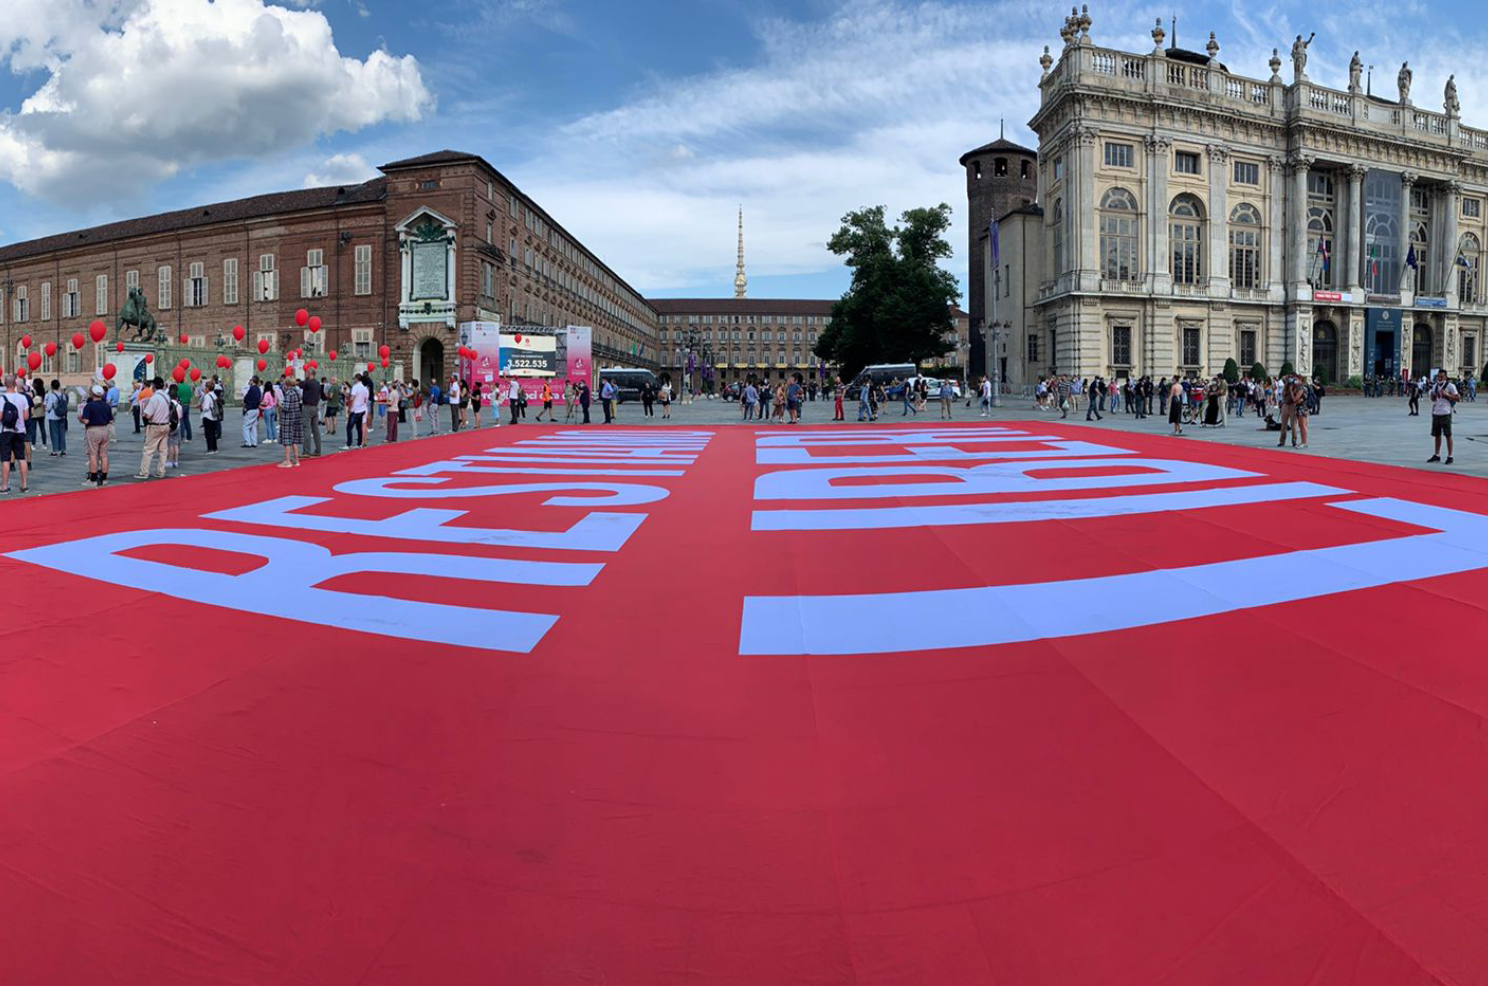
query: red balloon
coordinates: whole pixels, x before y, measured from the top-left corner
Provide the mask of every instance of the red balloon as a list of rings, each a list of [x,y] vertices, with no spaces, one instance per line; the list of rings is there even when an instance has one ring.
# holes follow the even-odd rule
[[[178,383],[184,382],[186,374],[184,368],[178,365],[172,372],[173,379]]]
[[[184,357],[179,360],[177,365],[180,367],[189,367],[190,363],[190,359]]]
[[[227,368],[231,366],[231,360],[224,355],[219,355],[216,361],[218,368]]]
[[[179,338],[179,342],[184,345],[189,343],[189,337],[183,333]]]
[[[293,368],[287,365],[284,370],[284,376],[289,377],[293,376],[294,372]]]
[[[328,354],[329,358],[333,361],[337,359],[337,350],[330,350]]]
[[[373,372],[376,368],[375,364],[371,362],[367,362],[366,368],[369,373]]]
[[[106,325],[101,319],[96,319],[90,323],[89,332],[92,341],[96,342],[100,342],[105,338],[107,331]]]
[[[143,361],[147,364],[151,364],[154,360],[154,354],[146,354]]]
[[[317,316],[312,316],[309,320],[308,326],[309,330],[313,333],[319,332],[322,326],[322,320]]]
[[[86,342],[86,338],[80,333],[75,333],[72,337],[71,342],[74,348],[78,350],[82,349]]]
[[[57,346],[55,342],[50,341],[45,344],[44,349],[47,356],[50,357],[55,356],[57,351]]]
[[[379,356],[384,359],[390,356],[390,347],[385,344],[379,347]]]
[[[23,377],[27,375],[26,367],[22,366],[17,368],[16,373],[17,377]]]
[[[117,371],[117,367],[111,363],[106,363],[101,370],[102,376],[107,380],[111,380],[115,375]]]
[[[519,334],[514,334],[514,341],[519,344],[520,344],[522,340],[522,336]]]
[[[262,354],[266,354],[269,349],[269,342],[265,339],[260,339],[257,345],[258,351]]]
[[[42,365],[43,358],[40,353],[33,352],[28,354],[27,359],[28,366],[32,371],[37,369]]]
[[[297,325],[302,327],[306,326],[310,316],[307,310],[301,307],[295,314],[295,321]]]
[[[262,359],[257,360],[256,365],[257,370],[261,372],[266,370],[267,365],[267,361],[261,358]]]
[[[389,364],[389,360],[387,358],[383,358],[380,362],[382,368],[387,368]]]
[[[116,343],[116,351],[120,353],[124,352],[125,347],[124,342],[120,341]]]
[[[29,349],[32,345],[32,337],[29,335],[23,335],[20,341],[23,348]]]
[[[306,361],[306,367],[310,369],[318,369],[318,362],[315,360]]]
[[[246,334],[244,328],[240,325],[235,325],[232,330],[232,335],[236,341],[242,341]]]
[[[194,382],[200,379],[201,373],[199,369],[193,367],[189,372],[190,379]]]

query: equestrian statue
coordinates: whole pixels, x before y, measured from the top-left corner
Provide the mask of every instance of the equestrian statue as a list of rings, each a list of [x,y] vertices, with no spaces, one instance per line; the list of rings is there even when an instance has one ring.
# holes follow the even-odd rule
[[[126,325],[134,328],[134,341],[148,343],[156,341],[160,337],[160,331],[155,318],[148,309],[148,302],[141,288],[136,286],[129,288],[127,299],[120,311],[116,323],[116,333],[122,341],[122,331]]]

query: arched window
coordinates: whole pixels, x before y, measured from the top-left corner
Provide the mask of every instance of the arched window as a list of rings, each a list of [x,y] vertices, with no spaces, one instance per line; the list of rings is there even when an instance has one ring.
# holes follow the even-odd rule
[[[1229,269],[1233,287],[1251,289],[1259,287],[1261,280],[1261,238],[1260,215],[1253,205],[1241,203],[1231,212],[1229,236],[1230,258]]]
[[[1307,280],[1316,288],[1327,288],[1334,284],[1335,209],[1336,203],[1335,183],[1329,173],[1313,170],[1308,173],[1307,248],[1306,264]]]
[[[999,177],[1006,177],[1008,173],[1008,163],[1006,158],[1002,157],[994,158],[994,176]]]
[[[1052,221],[1051,238],[1053,249],[1053,270],[1056,277],[1062,274],[1065,268],[1064,259],[1064,212],[1061,199],[1055,199],[1052,211]]]
[[[1203,256],[1204,216],[1202,203],[1192,195],[1185,194],[1175,197],[1170,208],[1170,240],[1172,260],[1172,276],[1175,284],[1197,285],[1203,276]]]
[[[978,159],[972,162],[974,178],[976,180],[981,180],[982,176],[982,168],[981,161]]]
[[[1031,175],[1031,168],[1029,160],[1024,160],[1021,162],[1020,177],[1023,179],[1028,179]]]
[[[1410,239],[1410,247],[1414,252],[1415,266],[1413,270],[1408,264],[1406,270],[1406,282],[1411,284],[1413,291],[1418,294],[1428,293],[1429,284],[1427,274],[1427,247],[1429,234],[1426,222],[1419,221],[1412,224]]]
[[[1481,247],[1478,239],[1472,232],[1461,236],[1456,260],[1458,280],[1458,297],[1460,305],[1478,304],[1480,287],[1479,266],[1481,255]]]
[[[1134,197],[1127,190],[1117,187],[1107,191],[1101,201],[1099,222],[1102,277],[1109,280],[1130,281],[1138,278],[1137,231],[1137,206]]]

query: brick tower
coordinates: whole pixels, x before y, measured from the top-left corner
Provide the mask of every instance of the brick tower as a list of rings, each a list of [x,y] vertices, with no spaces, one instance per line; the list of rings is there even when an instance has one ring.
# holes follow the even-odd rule
[[[970,347],[968,373],[973,380],[986,371],[983,329],[986,312],[983,247],[992,220],[1001,218],[1012,210],[1035,203],[1037,199],[1037,153],[1000,136],[997,140],[968,152],[959,159],[966,172],[968,204],[968,309],[970,316]]]

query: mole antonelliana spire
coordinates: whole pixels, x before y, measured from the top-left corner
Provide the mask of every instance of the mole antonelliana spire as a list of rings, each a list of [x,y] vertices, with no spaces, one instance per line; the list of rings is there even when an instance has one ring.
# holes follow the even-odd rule
[[[742,206],[740,206],[738,216],[738,245],[736,274],[734,279],[735,297],[741,299],[747,297],[747,278],[745,274],[742,219]]]

